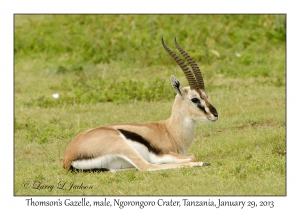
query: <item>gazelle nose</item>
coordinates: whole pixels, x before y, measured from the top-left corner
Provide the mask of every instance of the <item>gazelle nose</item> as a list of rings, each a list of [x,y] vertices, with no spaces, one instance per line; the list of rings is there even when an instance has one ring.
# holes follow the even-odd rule
[[[215,106],[214,108],[210,103],[209,108],[210,112],[214,115],[213,116],[218,118],[218,114],[216,108],[215,110]]]

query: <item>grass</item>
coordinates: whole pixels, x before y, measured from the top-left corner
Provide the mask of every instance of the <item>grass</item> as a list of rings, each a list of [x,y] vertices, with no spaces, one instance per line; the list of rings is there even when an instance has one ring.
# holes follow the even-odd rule
[[[285,15],[28,15],[15,15],[15,59],[14,190],[14,195],[286,195],[286,115],[285,58]],[[169,83],[169,75],[174,74],[184,85],[188,85],[183,74],[163,49],[160,42],[162,37],[170,48],[174,49],[173,40],[176,35],[179,43],[200,64],[211,103],[217,108],[221,118],[214,124],[199,123],[197,127],[197,135],[189,151],[200,161],[211,162],[211,167],[190,168],[153,172],[128,171],[115,173],[72,173],[62,169],[62,156],[70,141],[80,132],[92,127],[119,122],[146,122],[169,118],[175,93]],[[69,189],[72,182],[87,189]],[[51,96],[58,92],[60,96],[57,100]]]

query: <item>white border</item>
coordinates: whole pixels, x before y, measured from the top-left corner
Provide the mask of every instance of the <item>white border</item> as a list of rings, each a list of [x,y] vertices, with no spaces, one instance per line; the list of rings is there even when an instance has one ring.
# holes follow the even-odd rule
[[[0,74],[2,95],[1,110],[1,131],[3,135],[1,137],[2,146],[1,161],[2,168],[1,185],[1,201],[0,207],[4,206],[8,209],[13,206],[29,209],[25,204],[25,197],[14,197],[13,194],[13,83],[13,14],[18,13],[125,13],[206,13],[287,13],[287,158],[288,162],[287,181],[287,197],[263,197],[266,201],[268,199],[277,201],[274,209],[282,209],[290,206],[293,207],[298,206],[299,194],[299,150],[299,139],[296,135],[300,125],[296,120],[299,119],[299,109],[300,105],[299,98],[300,85],[299,74],[299,51],[300,47],[299,42],[300,38],[299,29],[300,23],[299,7],[296,1],[285,1],[259,0],[243,1],[237,0],[227,1],[223,0],[199,1],[194,0],[174,1],[157,1],[159,0],[145,1],[138,0],[130,1],[113,0],[105,1],[59,1],[55,0],[51,1],[39,1],[31,0],[27,1],[17,0],[3,0],[1,3],[1,37],[0,41],[1,63],[1,67]],[[233,197],[234,200],[254,200],[259,201],[262,197]],[[59,197],[34,197],[38,200],[57,200]],[[123,199],[131,200],[136,199],[136,197],[123,197]],[[147,200],[151,200],[151,198],[143,197]],[[213,199],[218,199],[218,197],[213,197]]]

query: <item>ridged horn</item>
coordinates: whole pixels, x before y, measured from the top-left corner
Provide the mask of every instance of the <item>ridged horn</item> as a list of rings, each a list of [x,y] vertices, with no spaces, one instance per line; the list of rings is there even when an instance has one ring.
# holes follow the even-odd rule
[[[184,51],[178,44],[176,40],[176,36],[175,39],[175,44],[177,48],[184,58],[187,60],[189,64],[192,68],[195,75],[199,90],[200,89],[206,90],[205,89],[205,87],[203,77],[201,72],[200,69],[196,63],[189,55],[189,54]]]
[[[165,49],[171,56],[176,62],[180,67],[185,75],[187,79],[191,89],[197,89],[198,87],[197,81],[196,80],[193,74],[190,70],[187,65],[185,65],[183,61],[173,52],[165,45],[163,38],[162,39],[162,44]]]

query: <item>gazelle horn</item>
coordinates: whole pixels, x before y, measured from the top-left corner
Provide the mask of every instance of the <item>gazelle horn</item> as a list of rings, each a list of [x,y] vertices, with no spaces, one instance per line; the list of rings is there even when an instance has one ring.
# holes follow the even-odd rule
[[[192,68],[195,75],[199,90],[200,89],[206,90],[205,89],[205,88],[202,74],[199,67],[198,66],[192,58],[179,46],[176,40],[176,36],[175,38],[175,44],[177,48],[184,58],[187,60],[189,64]]]
[[[195,89],[200,88],[197,86],[199,86],[193,74],[190,70],[187,65],[185,65],[183,61],[173,52],[166,46],[163,39],[162,40],[162,44],[165,49],[172,57],[177,63],[180,67],[184,73],[187,79],[191,89]]]

